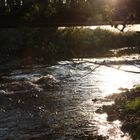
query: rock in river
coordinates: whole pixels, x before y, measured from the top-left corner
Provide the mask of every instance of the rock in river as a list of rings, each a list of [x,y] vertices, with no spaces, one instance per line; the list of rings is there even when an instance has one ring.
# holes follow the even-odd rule
[[[57,81],[55,77],[51,75],[46,75],[48,76],[43,76],[38,79],[38,80],[34,82],[35,84],[42,85],[44,87],[56,87],[57,83],[58,85],[58,79]]]
[[[0,95],[2,95],[6,94],[6,91],[2,90],[0,90]]]
[[[8,92],[18,93],[21,92],[40,92],[42,89],[37,85],[29,81],[21,81],[17,82],[14,82],[6,84],[6,86],[5,87]]]

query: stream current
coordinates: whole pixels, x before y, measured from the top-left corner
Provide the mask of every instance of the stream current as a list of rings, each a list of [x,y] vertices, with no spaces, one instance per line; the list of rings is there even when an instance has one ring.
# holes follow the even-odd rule
[[[71,61],[59,61],[56,65],[50,66],[40,65],[36,65],[31,68],[14,69],[7,73],[1,72],[0,79],[1,86],[0,93],[0,140],[5,140],[9,138],[11,140],[95,140],[127,140],[131,139],[128,134],[124,134],[121,130],[121,123],[118,119],[112,122],[107,121],[107,113],[97,113],[97,110],[100,110],[103,105],[109,105],[113,104],[113,100],[108,100],[106,97],[110,95],[119,93],[123,89],[128,88],[128,89],[140,83],[140,74],[126,72],[112,68],[113,67],[124,70],[139,71],[139,67],[140,65],[138,61],[134,61],[139,59],[138,55],[134,56],[126,56],[118,58],[110,58],[88,59],[79,60],[75,59]],[[42,89],[39,92],[23,91],[10,92],[3,88],[7,83],[10,84],[14,82],[19,82],[26,81],[33,82],[41,77],[47,75],[51,75],[57,79],[56,86],[54,83],[54,87],[48,88],[44,86],[38,87]],[[112,67],[109,67],[102,65],[99,66],[95,63],[103,63],[108,64]]]

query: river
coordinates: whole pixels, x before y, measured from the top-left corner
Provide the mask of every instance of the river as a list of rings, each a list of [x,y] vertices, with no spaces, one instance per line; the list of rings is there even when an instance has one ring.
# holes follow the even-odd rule
[[[136,71],[139,71],[140,64],[134,60],[139,59],[139,55],[133,55],[131,56],[127,56],[115,58],[102,58],[86,59],[80,60],[74,59],[70,61],[61,61],[54,65],[50,66],[40,65],[36,65],[31,68],[14,69],[10,71],[6,72],[2,72],[0,78],[1,83],[0,104],[0,140],[10,139],[11,140],[94,140],[127,140],[131,139],[128,134],[124,134],[121,130],[121,122],[118,120],[111,122],[107,121],[107,113],[98,113],[97,109],[100,110],[103,105],[109,105],[113,104],[113,101],[106,98],[107,96],[121,92],[122,88],[131,88],[135,85],[140,84],[140,74],[125,72],[117,69]],[[32,92],[28,91],[24,93],[16,91],[16,93],[12,92],[8,92],[8,90],[4,92],[2,87],[8,83],[9,84],[16,81],[17,82],[28,81],[33,82],[43,76],[49,75],[47,74],[54,76],[57,80],[56,87],[52,88],[46,88],[41,86],[42,90],[38,92]],[[101,63],[105,64],[98,67],[96,66]],[[135,65],[131,65],[132,61]]]
[[[110,26],[112,25],[106,25],[102,26],[92,26],[87,28],[95,29],[99,27],[99,28],[112,31],[115,32],[121,32],[116,28]],[[134,32],[135,31],[140,31],[140,25],[138,24],[134,24],[136,25],[127,25],[127,26],[124,30],[124,32],[130,31]],[[118,28],[122,28],[122,25],[119,25]]]

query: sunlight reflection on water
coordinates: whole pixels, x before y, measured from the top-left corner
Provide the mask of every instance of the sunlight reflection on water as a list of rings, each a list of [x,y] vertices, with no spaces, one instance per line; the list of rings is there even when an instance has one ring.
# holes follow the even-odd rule
[[[88,28],[92,29],[96,29],[96,28],[100,27],[101,29],[110,30],[114,32],[121,32],[119,30],[113,27],[110,26],[112,25],[106,25],[102,26],[94,26],[88,27]],[[125,29],[124,31],[140,31],[140,25],[138,24],[134,24],[136,25],[128,25]],[[121,24],[120,27],[121,29]],[[86,28],[87,28],[87,27],[86,27]]]
[[[124,134],[121,130],[122,123],[118,120],[112,121],[114,122],[109,122],[107,119],[108,115],[106,113],[100,114],[95,111],[97,107],[95,106],[102,107],[102,105],[110,105],[114,103],[114,102],[109,101],[107,102],[103,100],[96,100],[101,97],[102,98],[110,95],[116,93],[120,93],[122,89],[126,89],[124,88],[131,89],[135,84],[136,86],[139,82],[140,84],[140,74],[136,74],[128,72],[126,72],[112,68],[104,66],[100,66],[100,67],[85,77],[83,81],[84,81],[84,86],[87,81],[90,83],[90,88],[94,89],[93,90],[92,96],[93,100],[93,104],[91,100],[86,101],[81,104],[80,105],[83,114],[84,112],[85,114],[85,116],[90,123],[89,125],[94,125],[98,127],[98,131],[99,135],[101,135],[105,137],[108,136],[107,140],[131,140],[131,138],[128,133]],[[133,71],[135,72],[139,72],[140,69],[137,67],[133,65],[121,65],[121,68],[120,65],[112,65],[112,66],[117,68],[120,67],[120,69],[125,70]],[[97,93],[99,92],[100,97],[96,96],[98,95]],[[88,60],[91,61],[93,61],[93,59]],[[97,66],[93,66],[93,68],[95,67]],[[99,90],[94,90],[97,89]],[[95,93],[96,91],[96,95]]]
[[[117,70],[108,68],[106,68],[103,73],[104,75],[102,79],[103,79],[103,81],[101,85],[99,86],[101,86],[101,90],[103,91],[105,96],[112,93],[117,93],[121,91],[120,88],[125,88],[129,89],[133,87],[134,85],[138,83],[138,80],[140,83],[139,77],[140,79],[140,76],[137,74],[130,73]],[[136,68],[131,66],[132,67],[126,66],[123,68],[127,70],[131,69],[131,71],[137,71]]]
[[[98,127],[98,133],[102,135],[103,136],[109,136],[108,139],[111,140],[115,140],[113,139],[118,140],[129,140],[131,139],[129,135],[128,134],[124,134],[121,130],[122,129],[120,129],[122,125],[120,121],[118,120],[116,120],[111,123],[107,122],[107,116],[108,118],[107,114],[103,113],[105,114],[96,114],[95,121],[97,121]]]
[[[121,89],[131,89],[132,87],[140,82],[140,74],[136,74],[129,72],[125,72],[120,70],[116,70],[116,69],[103,66],[102,66],[97,69],[93,73],[89,75],[84,78],[84,81],[90,81],[90,82],[94,89],[98,89],[97,93],[98,92],[100,92],[103,97],[110,95],[110,94],[119,93],[123,90]],[[122,65],[120,69],[124,70],[128,70],[136,72],[140,71],[139,70],[139,68],[135,67],[136,66],[126,65]],[[118,68],[119,67],[118,65],[116,66],[112,66]]]
[[[95,30],[93,29],[100,28],[105,30],[109,30],[113,32],[121,32],[119,30],[115,28],[110,25],[102,25],[98,26],[83,26],[85,27],[81,26],[76,27],[78,28],[82,28],[80,27],[85,28],[89,28]],[[124,32],[131,31],[140,31],[140,24],[137,24],[133,25],[127,25],[127,26],[124,30]],[[64,29],[67,27],[59,27],[59,29]],[[120,28],[122,28],[122,25],[117,26]]]
[[[74,139],[75,135],[80,136],[82,131],[83,135],[88,135],[90,140],[90,133],[94,136],[98,135],[100,136],[109,137],[105,140],[130,140],[129,136],[124,136],[124,134],[121,130],[121,122],[117,120],[113,122],[108,121],[107,118],[108,117],[106,113],[102,112],[102,105],[111,105],[115,102],[105,98],[107,96],[114,93],[118,93],[120,88],[132,88],[136,84],[140,84],[140,74],[129,73],[114,69],[109,67],[103,66],[98,67],[98,68],[90,73],[89,72],[97,66],[95,62],[102,63],[103,61],[107,62],[113,62],[111,66],[118,67],[125,70],[138,71],[140,70],[139,68],[132,65],[128,65],[124,64],[120,65],[114,62],[121,61],[126,59],[131,61],[134,56],[136,60],[139,56],[136,55],[131,57],[106,58],[86,59],[84,63],[79,63],[82,61],[76,60],[74,61],[81,64],[74,64],[73,61],[61,61],[56,65],[48,67],[37,68],[33,70],[26,71],[20,70],[13,71],[10,76],[5,78],[21,82],[22,79],[30,80],[32,82],[37,79],[41,76],[46,76],[46,74],[51,74],[63,82],[60,85],[60,89],[58,88],[49,91],[44,89],[44,91],[40,93],[38,97],[28,98],[27,93],[24,104],[21,105],[28,108],[31,113],[32,117],[26,115],[26,111],[24,114],[21,107],[21,116],[17,117],[22,120],[25,119],[24,124],[21,120],[20,125],[24,127],[20,129],[20,133],[13,125],[13,132],[19,134],[18,136],[21,136],[25,133],[29,134],[28,127],[36,134],[40,133],[40,131],[46,131],[50,134],[55,140],[59,133],[61,138],[66,136],[68,139]],[[9,120],[9,110],[6,115],[8,116],[6,119],[5,115],[5,123],[1,118],[1,122],[3,126],[3,129],[7,128],[7,123],[11,125]],[[4,129],[1,133],[7,133],[10,129],[6,131]],[[33,120],[33,117],[38,115],[36,120]],[[43,127],[42,124],[46,123],[46,127]],[[24,128],[25,124],[28,128]],[[83,130],[88,130],[88,134],[86,131]],[[92,62],[94,63],[89,63],[88,61]],[[36,130],[37,127],[40,130]],[[67,137],[66,132],[69,135]],[[18,140],[21,138],[15,138]],[[35,109],[35,111],[31,109]],[[10,113],[11,117],[13,117]]]
[[[110,101],[111,102],[103,102],[105,101],[98,102],[93,104],[91,101],[92,100],[88,100],[90,101],[84,102],[80,105],[81,112],[86,118],[89,122],[89,127],[91,127],[96,126],[98,131],[98,134],[103,136],[107,140],[131,140],[130,136],[129,135],[128,133],[124,134],[121,130],[122,123],[118,120],[116,120],[112,122],[107,121],[108,115],[105,113],[100,114],[95,112],[96,108],[96,104],[99,108],[99,106],[106,105],[111,105],[114,103]]]
[[[133,75],[129,73],[123,72],[118,70],[110,69],[112,68],[107,69],[109,68],[104,68],[104,69],[102,77],[102,83],[100,85],[101,91],[105,94],[102,96],[110,95],[108,94],[117,93],[121,91],[118,89],[123,88],[132,88],[132,84],[133,78],[132,80]]]

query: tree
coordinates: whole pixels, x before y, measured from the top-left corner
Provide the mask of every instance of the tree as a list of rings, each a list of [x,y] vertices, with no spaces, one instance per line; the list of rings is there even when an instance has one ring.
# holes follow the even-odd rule
[[[120,0],[116,1],[116,5],[113,1],[115,1],[115,0],[5,0],[7,1],[1,0],[0,3],[0,17],[2,22],[0,24],[2,25],[13,23],[13,25],[17,23],[20,24],[29,24],[31,25],[36,23],[40,24],[41,27],[42,23],[57,23],[63,23],[71,23],[75,24],[79,22],[80,23],[89,23],[108,22],[106,23],[111,24],[115,27],[118,27],[118,25],[121,21],[122,26],[124,27],[120,30],[123,31],[126,25],[131,23],[138,22],[140,21],[140,14],[139,10],[140,6],[140,1],[138,0]],[[118,21],[120,22],[115,22]]]

